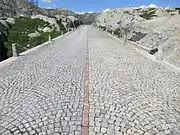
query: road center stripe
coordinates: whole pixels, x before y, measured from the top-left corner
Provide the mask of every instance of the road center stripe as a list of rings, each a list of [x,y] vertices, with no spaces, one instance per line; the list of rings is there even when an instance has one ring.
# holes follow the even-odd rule
[[[90,109],[89,100],[89,57],[88,46],[88,42],[87,45],[87,51],[86,55],[87,53],[86,60],[86,66],[85,75],[84,90],[84,103],[83,116],[82,131],[82,135],[89,135],[89,107]]]

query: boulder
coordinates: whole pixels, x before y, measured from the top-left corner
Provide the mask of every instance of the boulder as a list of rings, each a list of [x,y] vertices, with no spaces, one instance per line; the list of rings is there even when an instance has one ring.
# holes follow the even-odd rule
[[[15,19],[13,18],[7,18],[7,22],[11,24],[15,24]]]
[[[32,14],[31,19],[37,19],[37,18],[41,19],[46,22],[50,23],[50,25],[55,27],[56,29],[56,31],[60,31],[60,28],[58,24],[57,23],[56,19],[54,18],[49,18],[48,16],[38,15],[33,15]]]
[[[54,31],[49,28],[50,27],[45,27],[45,28],[41,30],[45,33],[49,32],[50,33],[52,31]]]
[[[41,36],[41,34],[40,33],[36,31],[35,33],[28,34],[29,39],[30,38],[33,38]]]
[[[0,24],[1,24],[5,27],[9,29],[11,28],[11,26],[8,22],[4,20],[0,20]]]

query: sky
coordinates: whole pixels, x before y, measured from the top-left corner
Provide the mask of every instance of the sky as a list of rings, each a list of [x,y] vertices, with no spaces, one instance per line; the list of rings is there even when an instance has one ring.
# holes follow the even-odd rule
[[[154,4],[158,6],[165,7],[180,7],[180,0],[39,0],[39,5],[40,7],[51,8],[67,8],[75,12],[101,12],[105,10],[106,9],[111,9],[123,7],[132,7],[147,6],[151,4]]]

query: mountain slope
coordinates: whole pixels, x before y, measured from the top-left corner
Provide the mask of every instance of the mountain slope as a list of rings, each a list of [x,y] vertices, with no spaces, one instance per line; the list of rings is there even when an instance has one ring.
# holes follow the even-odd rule
[[[20,16],[27,16],[27,17],[32,15],[35,14],[39,14],[48,15],[48,12],[44,9],[38,7],[30,3],[26,0],[1,0],[0,5],[0,17],[5,17]]]

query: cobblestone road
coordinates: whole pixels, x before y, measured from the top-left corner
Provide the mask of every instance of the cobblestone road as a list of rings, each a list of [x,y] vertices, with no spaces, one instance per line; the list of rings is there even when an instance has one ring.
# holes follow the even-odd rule
[[[85,27],[71,34],[64,38],[58,40],[51,45],[43,47],[25,56],[20,56],[19,58],[8,65],[1,66],[0,69],[0,135],[17,135],[21,134],[25,135],[28,134],[33,135],[37,134],[42,135],[48,134],[49,135],[61,134],[66,135],[81,135],[81,126],[83,106],[83,102],[84,74],[86,58],[87,42],[87,32]]]
[[[159,63],[148,59],[134,49],[132,47],[116,41],[106,34],[90,27],[84,27],[69,35],[57,40],[50,45],[42,47],[26,55],[22,56],[8,64],[4,65],[0,64],[0,135],[63,135],[85,135],[85,132],[82,132],[82,124],[88,125],[89,135],[167,135],[180,135],[180,74],[171,71]],[[89,74],[89,86],[83,86],[88,83],[87,76]],[[84,100],[89,95],[89,102]],[[87,52],[89,52],[89,66],[88,61]],[[88,49],[87,46],[87,32],[88,34]],[[89,120],[85,119],[89,116]],[[87,112],[89,114],[82,114]]]
[[[89,125],[90,123],[89,131],[90,135],[135,135],[156,135],[154,134],[163,135],[180,135],[180,74],[175,73],[158,63],[150,60],[137,52],[130,46],[126,46],[112,39],[104,33],[98,32],[94,29],[89,29],[89,43],[90,65],[90,90],[89,88],[90,96],[89,95],[90,103],[90,110]]]

